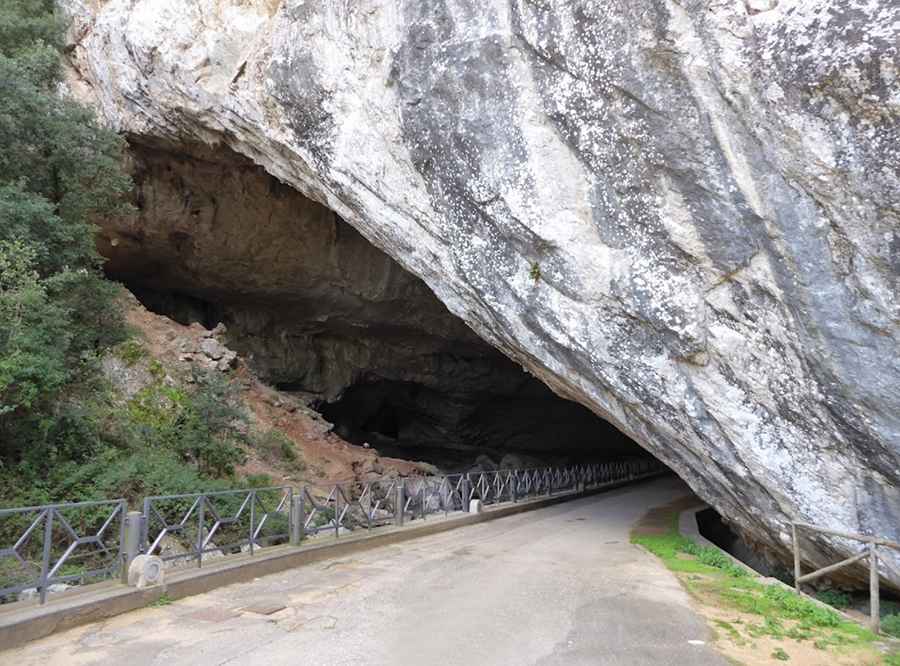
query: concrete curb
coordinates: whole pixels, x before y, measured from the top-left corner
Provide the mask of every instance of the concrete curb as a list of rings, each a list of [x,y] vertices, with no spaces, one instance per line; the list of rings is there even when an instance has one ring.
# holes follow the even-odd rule
[[[621,487],[667,474],[657,472],[626,481],[614,482],[581,492],[571,492],[488,508],[479,514],[465,514],[416,522],[404,527],[384,527],[371,534],[318,540],[297,547],[288,545],[269,548],[255,556],[237,556],[213,563],[203,568],[169,572],[165,585],[143,589],[132,588],[112,581],[87,586],[74,592],[63,594],[40,607],[33,602],[18,602],[0,607],[0,651],[18,647],[26,643],[55,633],[148,606],[164,597],[174,600],[207,592],[213,589],[333,558],[411,540],[603,493]]]

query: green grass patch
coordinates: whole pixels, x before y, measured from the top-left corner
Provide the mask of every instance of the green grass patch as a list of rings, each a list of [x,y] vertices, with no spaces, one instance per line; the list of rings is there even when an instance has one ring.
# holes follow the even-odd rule
[[[165,607],[170,605],[174,603],[174,599],[167,595],[168,594],[163,594],[156,600],[150,604],[150,607],[156,608]]]
[[[671,570],[680,574],[683,582],[691,591],[721,607],[728,608],[759,617],[761,621],[742,624],[715,620],[714,625],[736,644],[743,645],[756,638],[766,637],[812,642],[815,647],[824,650],[865,645],[875,640],[875,636],[868,630],[852,622],[845,620],[836,612],[779,585],[766,585],[745,568],[738,565],[718,549],[700,546],[680,534],[677,529],[677,513],[673,513],[666,533],[634,533],[631,542],[639,544],[661,559]],[[779,647],[771,656],[779,660],[788,660],[790,656]],[[900,615],[896,615],[896,628],[900,636]],[[893,622],[889,621],[888,626],[893,628]]]
[[[736,627],[730,622],[716,619],[714,623],[718,629],[724,631],[733,642],[738,645],[744,645],[746,642]]]
[[[748,571],[736,564],[718,549],[700,546],[677,532],[674,523],[667,534],[637,534],[632,536],[632,542],[643,546],[664,561],[671,570],[685,573],[722,573],[733,578],[748,577]]]

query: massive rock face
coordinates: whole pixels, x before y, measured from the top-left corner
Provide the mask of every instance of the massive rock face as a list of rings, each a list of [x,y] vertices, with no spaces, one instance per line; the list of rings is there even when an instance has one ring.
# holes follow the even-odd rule
[[[673,467],[694,489],[760,543],[784,551],[790,518],[900,538],[900,369],[897,292],[900,269],[900,7],[892,0],[576,0],[565,2],[522,0],[196,0],[65,0],[72,16],[73,91],[94,101],[102,115],[119,130],[146,140],[227,147],[336,213],[425,282],[449,308],[484,338],[561,394],[584,403]],[[849,543],[819,542],[823,552],[853,550]],[[900,583],[889,561],[884,575]]]

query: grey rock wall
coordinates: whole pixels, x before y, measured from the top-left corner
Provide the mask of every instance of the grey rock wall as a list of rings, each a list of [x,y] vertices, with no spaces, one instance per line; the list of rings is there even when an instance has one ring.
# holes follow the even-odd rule
[[[758,543],[784,553],[790,518],[900,538],[900,368],[897,295],[900,264],[900,6],[892,0],[570,0],[249,0],[109,0],[102,2],[65,0],[72,18],[72,88],[123,133],[175,143],[225,144],[291,187],[330,208],[429,285],[443,302],[484,338],[561,393],[588,406],[655,453]],[[821,542],[823,556],[850,551],[848,543]]]

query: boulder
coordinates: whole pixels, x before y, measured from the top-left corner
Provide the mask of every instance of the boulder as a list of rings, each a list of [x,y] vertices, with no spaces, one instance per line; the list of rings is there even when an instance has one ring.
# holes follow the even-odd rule
[[[200,350],[209,358],[215,361],[221,360],[228,350],[223,345],[213,338],[204,338],[200,344]]]

